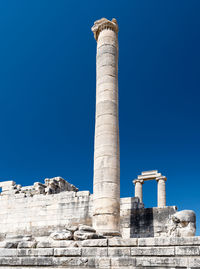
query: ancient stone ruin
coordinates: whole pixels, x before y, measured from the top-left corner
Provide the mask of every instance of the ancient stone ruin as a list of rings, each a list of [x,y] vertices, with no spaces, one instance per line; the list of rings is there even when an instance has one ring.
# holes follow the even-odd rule
[[[88,191],[79,191],[76,187],[60,177],[48,178],[41,182],[37,182],[32,186],[23,187],[12,181],[0,182],[1,193],[0,198],[1,217],[0,222],[0,267],[5,268],[98,268],[104,269],[132,268],[200,268],[200,237],[195,237],[196,225],[196,216],[192,210],[177,211],[176,206],[166,206],[166,177],[156,170],[143,172],[133,181],[135,185],[135,197],[120,198],[120,164],[119,141],[118,106],[118,25],[116,19],[108,20],[104,18],[95,22],[92,28],[97,45],[96,119],[95,130],[94,169],[93,194]],[[142,186],[147,180],[157,180],[157,208],[144,208]]]

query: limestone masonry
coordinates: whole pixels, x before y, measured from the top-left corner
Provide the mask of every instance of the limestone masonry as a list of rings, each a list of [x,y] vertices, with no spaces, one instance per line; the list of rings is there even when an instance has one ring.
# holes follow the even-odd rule
[[[118,108],[118,25],[116,19],[108,20],[104,18],[95,22],[92,28],[97,45],[96,68],[96,105],[93,194],[88,191],[82,191],[61,177],[47,178],[42,182],[37,182],[32,186],[23,187],[12,181],[0,182],[1,191],[0,196],[0,268],[7,268],[96,268],[107,269],[130,268],[200,268],[200,237],[195,237],[196,227],[196,216],[192,210],[177,211],[176,206],[166,206],[166,177],[156,170],[142,172],[133,182],[135,186],[135,197],[120,198],[120,162]],[[144,208],[143,199],[143,184],[149,180],[157,180],[157,208]]]

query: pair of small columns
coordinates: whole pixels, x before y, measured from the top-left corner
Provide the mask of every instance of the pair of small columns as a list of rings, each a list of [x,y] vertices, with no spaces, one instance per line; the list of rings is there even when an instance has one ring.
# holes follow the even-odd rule
[[[119,144],[118,104],[118,27],[116,19],[112,19],[112,22],[104,18],[95,22],[92,28],[97,45],[96,64],[96,107],[95,130],[94,161],[93,194],[93,226],[96,230],[96,231],[108,236],[119,235],[120,227],[120,167]]]
[[[166,183],[166,177],[162,176],[161,177],[155,178],[157,182],[157,207],[165,207],[166,205],[166,186],[165,181]],[[136,179],[135,181],[134,179],[135,189],[135,197],[138,197],[141,204],[143,201],[143,193],[142,186],[144,182],[144,180],[140,179]]]

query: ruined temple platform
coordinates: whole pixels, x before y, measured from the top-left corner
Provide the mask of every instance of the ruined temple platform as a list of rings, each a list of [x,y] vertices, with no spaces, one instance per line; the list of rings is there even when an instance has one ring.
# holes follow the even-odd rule
[[[63,242],[57,241],[43,241],[31,247],[30,241],[22,241],[15,245],[15,248],[0,248],[0,267],[3,268],[55,268],[80,268],[123,269],[128,268],[132,269],[137,268],[158,268],[162,269],[167,268],[200,268],[200,237],[174,238],[138,238],[126,239],[116,238],[79,241],[74,247],[65,247],[71,243],[68,241]]]

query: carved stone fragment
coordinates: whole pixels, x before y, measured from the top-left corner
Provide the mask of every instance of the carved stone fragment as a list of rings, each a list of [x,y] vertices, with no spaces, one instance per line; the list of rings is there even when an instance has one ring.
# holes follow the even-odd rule
[[[171,219],[171,226],[169,230],[169,234],[170,236],[183,237],[188,237],[195,236],[196,230],[196,216],[194,211],[190,210],[182,210],[184,211],[180,211],[174,214]]]
[[[68,240],[72,239],[73,235],[71,231],[64,231],[62,232],[55,232],[50,235],[51,238],[55,240]]]

